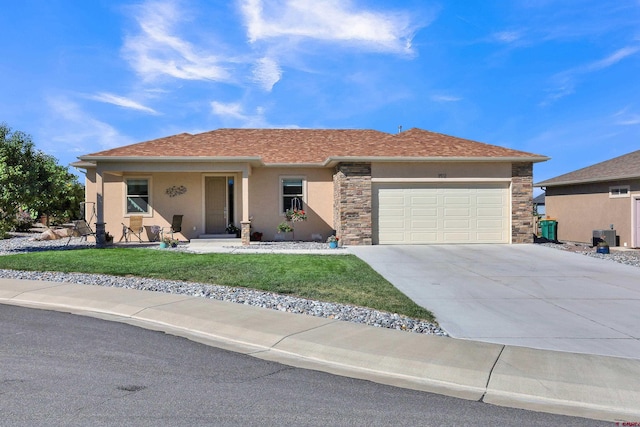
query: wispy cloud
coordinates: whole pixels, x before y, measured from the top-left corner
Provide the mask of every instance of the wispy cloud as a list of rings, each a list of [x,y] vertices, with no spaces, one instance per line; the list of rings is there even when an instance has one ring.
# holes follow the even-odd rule
[[[456,102],[462,100],[462,98],[457,96],[438,94],[440,95],[432,95],[430,99],[436,102]]]
[[[81,109],[78,104],[64,97],[55,97],[47,100],[52,115],[50,119],[55,125],[55,131],[49,132],[52,151],[86,153],[88,147],[99,147],[99,149],[107,149],[136,142],[131,138],[121,134],[112,126],[96,119]]]
[[[297,128],[300,126],[292,125],[272,124],[267,121],[264,108],[260,107],[256,108],[254,113],[249,113],[245,112],[245,107],[239,102],[225,103],[215,101],[211,102],[212,113],[217,116],[226,126],[230,126],[244,128]]]
[[[611,66],[616,64],[625,58],[630,56],[640,51],[640,47],[636,46],[632,46],[628,47],[625,47],[618,50],[605,58],[591,63],[584,67],[584,72],[588,72],[600,70]]]
[[[259,84],[265,91],[271,91],[273,87],[280,79],[282,75],[282,71],[278,63],[273,58],[265,57],[258,60],[255,64],[253,71],[253,80]]]
[[[175,2],[169,1],[150,1],[134,8],[136,20],[139,26],[137,34],[126,36],[123,50],[123,54],[137,73],[146,80],[152,80],[164,76],[187,80],[201,80],[230,81],[231,75],[224,65],[224,59],[197,48],[177,35],[177,25],[183,21],[181,10]]]
[[[246,23],[249,40],[253,42],[278,38],[311,39],[337,43],[345,43],[358,46],[362,49],[394,53],[412,53],[411,41],[416,27],[412,24],[408,13],[385,11],[358,10],[351,0],[318,0],[310,2],[291,0],[282,1],[266,0],[242,0],[241,9]]]
[[[224,118],[229,118],[243,120],[245,120],[249,117],[243,113],[243,106],[239,103],[224,103],[213,101],[211,104],[213,114],[220,116]]]
[[[492,39],[501,43],[510,44],[519,41],[522,37],[522,33],[518,31],[504,31],[500,32],[492,34]]]
[[[631,126],[640,124],[640,114],[631,112],[630,114],[626,108],[614,114],[613,117],[616,125],[627,126]]]
[[[629,46],[617,50],[611,54],[601,59],[564,71],[553,76],[554,87],[549,90],[549,94],[541,104],[543,106],[548,105],[561,98],[574,93],[575,89],[581,78],[591,73],[599,71],[610,67],[618,63],[624,59],[635,54],[640,51],[640,46]]]
[[[640,114],[634,114],[636,115],[631,115],[623,119],[617,121],[617,124],[627,126],[640,124]]]
[[[90,97],[90,99],[115,105],[125,108],[130,109],[136,110],[156,115],[160,114],[155,110],[149,107],[147,107],[135,101],[128,98],[123,97],[108,93],[99,93]]]
[[[213,114],[219,117],[222,122],[227,126],[247,128],[262,128],[275,127],[268,124],[264,115],[264,110],[260,107],[257,108],[254,114],[245,113],[243,105],[239,102],[233,103],[225,103],[214,101],[211,104]]]

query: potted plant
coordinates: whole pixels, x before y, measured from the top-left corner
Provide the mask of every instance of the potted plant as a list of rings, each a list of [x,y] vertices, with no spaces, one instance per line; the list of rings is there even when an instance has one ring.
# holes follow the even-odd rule
[[[277,226],[277,230],[278,234],[276,237],[276,240],[293,240],[293,235],[294,229],[292,225],[288,222],[287,221],[283,221]]]
[[[227,235],[228,234],[233,234],[237,236],[235,237],[241,237],[241,230],[233,224],[229,224],[226,228]]]
[[[605,254],[609,254],[610,250],[609,245],[604,238],[601,238],[597,244],[597,250],[596,248],[597,253]]]
[[[278,234],[279,233],[284,233],[293,232],[294,230],[292,226],[287,222],[281,222],[277,227]]]
[[[330,248],[337,248],[338,246],[339,238],[334,235],[332,235],[328,237],[327,242],[328,243]]]
[[[253,241],[261,241],[262,239],[263,233],[259,232],[255,231],[257,232],[253,232],[250,236],[250,240]]]
[[[298,222],[307,220],[307,215],[305,211],[301,209],[289,209],[285,212],[285,216],[287,220],[287,221]]]
[[[177,247],[179,242],[177,239],[173,239],[169,237],[164,237],[160,243],[160,247],[163,248],[173,247]]]

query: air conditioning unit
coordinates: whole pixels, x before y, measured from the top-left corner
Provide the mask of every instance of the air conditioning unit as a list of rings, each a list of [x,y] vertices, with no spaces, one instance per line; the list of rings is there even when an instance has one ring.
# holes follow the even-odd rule
[[[616,230],[608,229],[604,229],[602,230],[593,230],[592,238],[593,242],[593,246],[596,246],[599,242],[603,240],[607,242],[609,246],[616,246]]]

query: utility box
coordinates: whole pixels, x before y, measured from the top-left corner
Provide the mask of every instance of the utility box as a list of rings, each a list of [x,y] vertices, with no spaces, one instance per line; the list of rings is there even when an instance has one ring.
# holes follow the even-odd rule
[[[592,240],[593,246],[597,246],[599,242],[604,240],[610,246],[617,246],[616,241],[616,230],[608,229],[601,230],[593,230]]]

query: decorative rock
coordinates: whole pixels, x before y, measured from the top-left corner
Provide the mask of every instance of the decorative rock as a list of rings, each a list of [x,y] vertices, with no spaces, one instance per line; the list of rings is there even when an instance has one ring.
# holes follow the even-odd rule
[[[46,230],[40,234],[39,239],[44,241],[49,240],[56,240],[60,239],[60,236],[55,233],[52,229],[48,229]]]
[[[238,288],[208,284],[133,277],[126,277],[77,273],[43,272],[0,270],[0,278],[7,278],[50,281],[116,287],[194,296],[244,304],[286,312],[340,320],[425,334],[447,336],[446,332],[441,329],[435,324],[394,314],[357,306],[312,300],[244,288]],[[0,239],[0,255],[43,250],[75,249],[89,247],[95,247],[95,243],[88,243],[78,238],[72,238],[68,247],[55,241],[37,242],[26,238]],[[310,242],[281,242],[289,248],[296,247],[326,249],[326,243]],[[412,328],[406,328],[406,324],[413,324]]]
[[[53,232],[59,238],[66,238],[72,235],[72,230],[68,228],[61,228],[59,229],[54,229]]]

